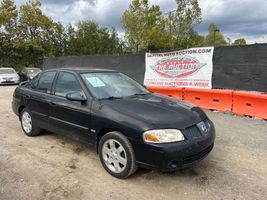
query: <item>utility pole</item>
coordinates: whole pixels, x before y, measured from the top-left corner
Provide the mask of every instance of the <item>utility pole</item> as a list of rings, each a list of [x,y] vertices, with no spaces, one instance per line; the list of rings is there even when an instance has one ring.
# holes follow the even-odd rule
[[[214,32],[214,36],[213,40],[214,38],[213,43],[214,48],[215,47],[216,37],[216,32],[220,32],[220,30],[219,29],[215,29]]]

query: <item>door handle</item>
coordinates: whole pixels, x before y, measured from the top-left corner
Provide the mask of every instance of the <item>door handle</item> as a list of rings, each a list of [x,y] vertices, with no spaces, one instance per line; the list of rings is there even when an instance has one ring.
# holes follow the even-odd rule
[[[53,106],[57,106],[57,104],[53,102],[50,102],[50,105]]]
[[[30,99],[32,97],[29,95],[25,95],[25,99]]]

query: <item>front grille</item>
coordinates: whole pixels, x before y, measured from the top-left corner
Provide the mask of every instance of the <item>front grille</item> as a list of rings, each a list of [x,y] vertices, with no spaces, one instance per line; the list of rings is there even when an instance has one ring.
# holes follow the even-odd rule
[[[183,158],[183,164],[189,164],[201,159],[202,158],[206,156],[211,151],[213,147],[213,144],[211,145],[207,148],[202,151],[187,157]]]
[[[185,134],[186,138],[198,138],[202,135],[201,134],[197,126],[195,125],[190,127],[189,127],[184,130],[183,133]]]

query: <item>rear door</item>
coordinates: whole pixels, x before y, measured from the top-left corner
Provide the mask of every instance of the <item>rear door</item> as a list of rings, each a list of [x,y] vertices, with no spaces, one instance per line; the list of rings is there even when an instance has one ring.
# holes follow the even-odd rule
[[[63,71],[59,73],[57,79],[55,83],[54,92],[54,96],[52,101],[50,105],[50,122],[54,132],[67,136],[84,143],[88,144],[92,144],[92,138],[90,132],[90,111],[92,99],[90,97],[86,97],[89,99],[85,102],[81,102],[66,100],[66,94],[70,92],[77,91],[84,95],[85,95],[84,90],[80,81],[77,75],[73,73]]]

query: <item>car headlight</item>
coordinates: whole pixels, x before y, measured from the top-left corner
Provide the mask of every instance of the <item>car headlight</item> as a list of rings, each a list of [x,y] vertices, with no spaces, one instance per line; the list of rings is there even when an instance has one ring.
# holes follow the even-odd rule
[[[159,130],[150,130],[143,133],[143,139],[145,142],[152,143],[168,143],[181,141],[185,140],[183,133],[179,130],[175,129],[163,129]]]

